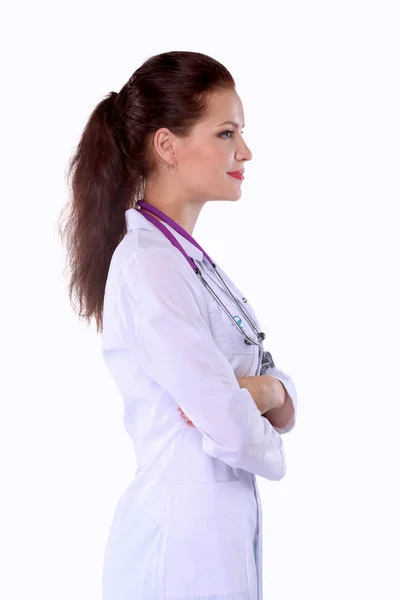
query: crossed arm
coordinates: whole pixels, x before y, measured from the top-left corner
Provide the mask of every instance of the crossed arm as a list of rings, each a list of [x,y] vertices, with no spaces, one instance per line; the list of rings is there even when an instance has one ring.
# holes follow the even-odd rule
[[[266,417],[269,421],[274,427],[283,428],[287,425],[292,418],[294,414],[294,409],[292,401],[289,395],[281,382],[277,380],[284,389],[285,397],[284,401],[282,406],[270,409],[261,415]]]
[[[271,425],[280,429],[284,429],[294,416],[294,406],[291,398],[282,382],[277,378],[271,375],[265,375],[261,376],[250,376],[237,379],[240,388],[246,388],[250,393],[254,402],[262,415],[269,421]],[[188,419],[180,407],[179,409],[188,424],[194,426],[192,422]]]
[[[239,387],[248,389],[253,399],[263,416],[268,419],[272,426],[284,429],[283,428],[287,425],[294,415],[294,408],[292,400],[283,384],[280,380],[273,376],[254,376],[238,378]]]
[[[273,385],[269,386],[270,394],[265,394],[265,388],[260,387],[258,376],[238,378],[239,387],[248,389],[252,396],[255,403],[260,411],[266,410],[261,414],[270,422],[272,426],[283,429],[290,421],[294,414],[294,408],[292,400],[282,382],[274,377],[270,381]],[[284,394],[284,399],[282,405],[264,410],[269,399],[271,406],[275,404],[274,397],[281,395]],[[178,407],[182,417],[186,420],[187,424],[194,427],[194,425],[186,416],[180,407]],[[266,399],[267,395],[270,398]]]

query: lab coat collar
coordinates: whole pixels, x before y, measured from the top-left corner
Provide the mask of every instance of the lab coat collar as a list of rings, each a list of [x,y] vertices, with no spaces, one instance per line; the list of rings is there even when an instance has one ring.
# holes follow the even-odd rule
[[[158,228],[150,222],[137,210],[132,207],[125,212],[125,217],[127,230],[140,229],[145,229],[150,231],[154,231]],[[185,251],[190,257],[199,261],[203,261],[204,257],[203,253],[197,247],[175,230],[167,223],[163,222],[163,223],[175,237]]]

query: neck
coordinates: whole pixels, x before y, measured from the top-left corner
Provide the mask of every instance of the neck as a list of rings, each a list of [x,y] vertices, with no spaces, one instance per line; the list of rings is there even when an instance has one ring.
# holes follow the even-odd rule
[[[177,223],[188,233],[192,235],[203,204],[194,202],[169,203],[169,202],[157,200],[153,198],[148,198],[145,194],[143,200],[161,211]],[[153,216],[162,222],[164,220],[153,214]],[[147,210],[142,208],[141,210]]]

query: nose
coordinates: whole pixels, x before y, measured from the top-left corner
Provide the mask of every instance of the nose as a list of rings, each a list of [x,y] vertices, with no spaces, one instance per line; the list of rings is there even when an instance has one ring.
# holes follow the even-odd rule
[[[241,143],[239,148],[237,149],[236,154],[236,158],[239,162],[242,161],[247,161],[251,160],[253,156],[252,153],[246,143],[245,143],[243,138],[241,138]]]

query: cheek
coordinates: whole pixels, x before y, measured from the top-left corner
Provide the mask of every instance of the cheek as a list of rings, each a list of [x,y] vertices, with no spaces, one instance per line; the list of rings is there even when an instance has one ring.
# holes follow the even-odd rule
[[[205,176],[212,177],[214,176],[221,177],[228,171],[232,162],[226,150],[218,147],[199,151],[195,163]]]
[[[207,146],[204,144],[191,149],[185,156],[183,165],[185,174],[185,180],[196,187],[203,187],[206,182],[210,182],[223,181],[226,176],[227,171],[231,168],[233,160],[230,153],[227,148],[217,144]]]

